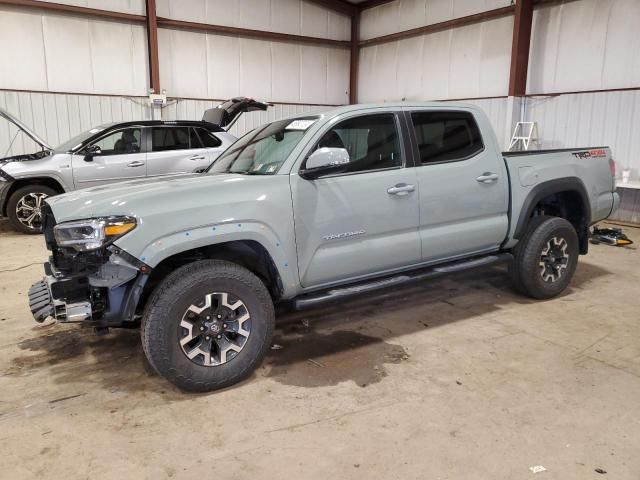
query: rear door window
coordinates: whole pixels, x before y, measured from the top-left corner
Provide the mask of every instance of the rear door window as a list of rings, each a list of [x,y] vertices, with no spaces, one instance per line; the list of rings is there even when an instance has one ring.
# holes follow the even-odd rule
[[[194,130],[201,141],[205,148],[216,148],[222,145],[222,141],[218,138],[211,132],[203,128],[195,127]]]
[[[411,116],[418,146],[420,162],[424,165],[431,163],[462,160],[472,157],[484,149],[481,135],[476,122],[471,113],[467,112],[443,111],[431,111],[429,112],[413,112]]]
[[[154,152],[175,150],[188,149],[190,148],[190,127],[152,127],[152,151]]]

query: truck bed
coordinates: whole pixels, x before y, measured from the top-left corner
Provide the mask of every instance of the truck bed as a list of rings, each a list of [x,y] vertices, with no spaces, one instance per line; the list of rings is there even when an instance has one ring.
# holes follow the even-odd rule
[[[538,150],[519,152],[502,152],[511,182],[511,214],[513,218],[527,219],[530,214],[531,205],[535,198],[545,194],[553,193],[554,188],[561,186],[575,190],[583,197],[590,207],[588,222],[589,226],[607,217],[616,206],[615,183],[615,167],[609,147],[605,146]],[[510,226],[509,241],[506,246],[511,246],[521,233],[517,231],[519,222],[512,222]]]

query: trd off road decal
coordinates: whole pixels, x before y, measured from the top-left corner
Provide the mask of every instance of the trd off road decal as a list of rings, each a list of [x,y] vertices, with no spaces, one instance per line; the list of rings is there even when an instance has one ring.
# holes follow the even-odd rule
[[[606,157],[606,151],[603,149],[596,149],[592,150],[577,152],[571,153],[577,158],[583,159],[587,158]]]

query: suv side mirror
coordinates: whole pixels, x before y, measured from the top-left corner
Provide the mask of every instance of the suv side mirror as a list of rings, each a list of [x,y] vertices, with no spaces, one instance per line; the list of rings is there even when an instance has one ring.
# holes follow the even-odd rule
[[[305,168],[299,172],[301,177],[310,180],[316,179],[324,175],[341,172],[347,168],[350,162],[350,157],[348,151],[343,148],[337,148],[323,147],[312,153],[307,159]]]
[[[102,153],[101,148],[97,145],[89,145],[84,151],[85,156],[84,159],[86,161],[93,161],[93,157],[96,155],[100,155]]]

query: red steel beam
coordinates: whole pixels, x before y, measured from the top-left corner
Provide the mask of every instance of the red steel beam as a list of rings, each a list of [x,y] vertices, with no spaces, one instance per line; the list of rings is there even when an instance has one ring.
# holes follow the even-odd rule
[[[358,102],[358,81],[359,59],[360,50],[359,41],[360,19],[360,14],[358,13],[351,17],[351,30],[350,73],[349,103],[354,104]]]
[[[514,14],[515,6],[507,6],[479,13],[416,28],[404,31],[360,41],[359,46],[370,46],[422,35],[433,33],[453,28],[477,23]]]
[[[273,41],[277,41],[332,46],[330,47],[350,48],[350,42],[323,38],[298,35],[234,27],[201,23],[170,19],[158,17],[157,22],[159,27],[191,30],[215,33],[219,34],[261,39]]]
[[[367,0],[357,5],[359,7],[360,11],[371,8],[388,3],[395,1],[396,0]]]
[[[347,15],[352,16],[359,12],[358,6],[343,0],[308,0],[311,2],[320,5],[325,8]]]
[[[511,60],[509,86],[508,92],[509,96],[522,96],[526,94],[526,88],[531,36],[533,12],[533,0],[516,0],[515,12],[511,56]]]
[[[23,7],[36,8],[48,11],[59,12],[87,16],[115,20],[137,22],[146,22],[146,17],[142,15],[131,14],[122,12],[110,11],[72,5],[61,4],[35,0],[0,0],[0,4]]]
[[[159,62],[158,39],[157,28],[158,28],[156,12],[156,0],[146,0],[146,17],[148,52],[149,76],[151,90],[158,94],[161,93],[160,86],[160,71]]]

